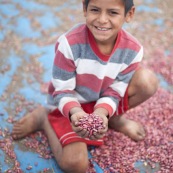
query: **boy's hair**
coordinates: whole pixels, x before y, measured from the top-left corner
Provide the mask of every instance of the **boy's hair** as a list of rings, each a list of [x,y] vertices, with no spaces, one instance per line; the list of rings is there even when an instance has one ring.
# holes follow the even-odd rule
[[[133,7],[131,6],[134,6],[133,0],[122,0],[125,6],[125,15],[126,15],[128,11]],[[89,2],[89,0],[84,0],[84,5],[85,3],[86,9],[87,9]]]

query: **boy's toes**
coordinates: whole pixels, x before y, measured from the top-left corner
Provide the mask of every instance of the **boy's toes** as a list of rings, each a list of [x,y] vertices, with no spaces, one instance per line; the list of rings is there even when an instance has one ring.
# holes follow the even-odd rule
[[[12,137],[15,141],[17,139],[17,135],[12,134]]]
[[[137,131],[137,135],[135,140],[138,141],[143,140],[145,137],[145,132],[146,131],[142,130],[138,132]]]

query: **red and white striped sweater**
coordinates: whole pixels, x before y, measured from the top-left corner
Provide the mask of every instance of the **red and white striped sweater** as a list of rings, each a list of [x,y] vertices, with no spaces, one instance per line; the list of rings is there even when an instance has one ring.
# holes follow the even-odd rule
[[[49,90],[48,103],[57,107],[61,112],[64,116],[68,117],[71,108],[80,106],[80,103],[86,103],[96,101],[95,108],[101,107],[107,109],[111,117],[114,114],[117,108],[119,101],[124,95],[128,85],[143,56],[143,48],[137,40],[132,36],[128,33],[122,29],[118,34],[117,40],[111,55],[103,55],[99,50],[97,46],[93,36],[85,24],[81,24],[76,26],[66,33],[60,36],[56,43],[55,52],[55,57],[53,67],[52,78],[51,82],[49,86]]]

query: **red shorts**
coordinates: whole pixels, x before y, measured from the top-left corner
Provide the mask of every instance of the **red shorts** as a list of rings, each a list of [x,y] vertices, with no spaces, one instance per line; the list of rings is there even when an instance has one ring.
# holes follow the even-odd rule
[[[63,147],[73,142],[83,142],[87,144],[88,145],[99,146],[103,144],[103,139],[95,140],[91,140],[87,138],[82,138],[75,133],[72,129],[70,122],[67,118],[62,115],[58,109],[53,110],[48,116],[49,121],[55,132]],[[125,95],[120,102],[117,110],[115,114],[113,115],[118,115],[122,114],[128,110],[128,95],[127,90],[125,94]],[[95,102],[93,102],[89,103],[81,104],[82,107],[84,111],[88,113],[92,113],[93,112],[93,108],[95,104]]]

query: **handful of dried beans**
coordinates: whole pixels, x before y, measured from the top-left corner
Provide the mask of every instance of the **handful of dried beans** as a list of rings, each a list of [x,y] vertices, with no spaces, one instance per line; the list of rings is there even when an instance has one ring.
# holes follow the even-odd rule
[[[105,128],[103,124],[103,122],[102,118],[95,114],[86,114],[84,117],[79,120],[79,126],[86,130],[87,130],[88,134],[89,139],[92,135],[100,130]]]

